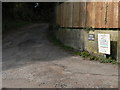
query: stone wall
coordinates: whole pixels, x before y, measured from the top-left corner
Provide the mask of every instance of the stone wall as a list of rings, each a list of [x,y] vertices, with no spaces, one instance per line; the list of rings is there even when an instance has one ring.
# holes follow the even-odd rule
[[[85,50],[86,50],[92,53],[99,54],[98,51],[98,34],[101,34],[99,33],[104,34],[110,34],[110,42],[111,46],[110,44],[111,50],[110,49],[111,55],[107,55],[112,57],[116,59],[117,59],[117,47],[118,35],[118,31],[108,30],[96,30],[94,31],[89,31],[85,36],[84,34],[85,38],[84,40],[85,46]],[[91,34],[95,34],[95,41],[90,41],[87,39],[88,33]]]
[[[68,46],[70,46],[74,48],[82,51],[83,50],[89,51],[91,53],[99,55],[104,55],[99,53],[98,52],[98,33],[110,34],[111,44],[111,55],[107,55],[110,56],[116,59],[120,58],[120,51],[118,51],[117,45],[120,49],[120,39],[118,42],[118,31],[116,30],[94,30],[86,31],[82,29],[68,29],[60,28],[57,32],[56,30],[56,35],[57,39],[61,40],[61,42]],[[88,40],[88,34],[94,34],[95,36],[95,40],[93,41]],[[119,36],[120,38],[120,33]]]
[[[70,46],[76,49],[78,49],[82,50],[84,47],[83,48],[84,38],[82,34],[83,34],[83,31],[79,29],[58,29],[60,30],[56,31],[56,38],[58,39],[63,43],[68,46]]]
[[[118,31],[118,60],[120,63],[120,31]]]

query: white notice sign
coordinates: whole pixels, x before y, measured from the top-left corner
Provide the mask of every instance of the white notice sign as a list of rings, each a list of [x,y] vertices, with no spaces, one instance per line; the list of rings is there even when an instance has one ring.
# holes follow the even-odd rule
[[[110,34],[98,34],[98,45],[99,53],[111,54],[110,53]]]

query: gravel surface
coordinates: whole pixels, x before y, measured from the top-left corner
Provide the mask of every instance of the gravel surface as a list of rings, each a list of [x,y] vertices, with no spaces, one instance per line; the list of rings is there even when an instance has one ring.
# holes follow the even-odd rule
[[[48,25],[46,24],[35,24],[33,25],[24,27],[13,32],[8,33],[4,35],[3,36],[3,59],[2,66],[3,64],[2,81],[2,86],[5,88],[117,88],[118,86],[118,69],[117,65],[107,64],[103,64],[96,61],[83,60],[80,56],[74,56],[68,53],[56,46],[51,43],[47,38]]]

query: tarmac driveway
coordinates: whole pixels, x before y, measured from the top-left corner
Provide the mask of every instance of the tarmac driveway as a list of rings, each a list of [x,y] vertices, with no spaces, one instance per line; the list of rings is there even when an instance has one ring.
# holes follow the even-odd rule
[[[83,60],[80,56],[74,56],[68,53],[56,46],[51,43],[47,38],[48,25],[46,24],[36,24],[28,26],[27,26],[17,30],[13,32],[8,33],[4,35],[3,36],[3,59],[2,63],[3,67],[2,78],[2,86],[5,88],[103,88],[117,88],[118,86],[118,69],[117,65],[107,64],[103,64],[96,61]]]

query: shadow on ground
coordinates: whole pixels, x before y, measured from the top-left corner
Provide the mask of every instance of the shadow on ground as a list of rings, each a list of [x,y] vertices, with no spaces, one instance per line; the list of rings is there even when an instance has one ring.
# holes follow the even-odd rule
[[[55,60],[61,60],[63,58],[69,57],[69,54],[66,53],[62,51],[62,50],[55,46],[48,40],[47,35],[49,25],[47,24],[33,24],[35,25],[28,26],[15,30],[11,32],[8,31],[6,35],[4,32],[3,37],[3,59],[2,63],[3,67],[3,70],[9,70],[7,69],[22,67],[23,65],[32,64],[36,62],[40,62],[41,61],[43,62]]]

